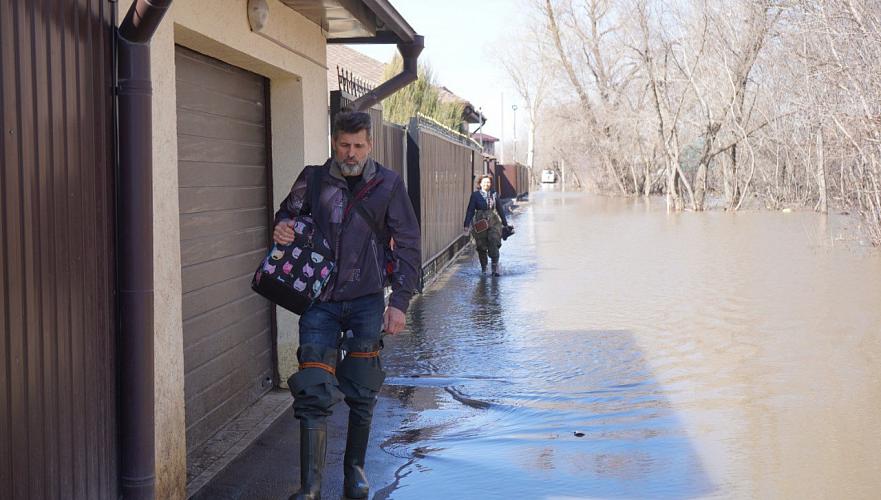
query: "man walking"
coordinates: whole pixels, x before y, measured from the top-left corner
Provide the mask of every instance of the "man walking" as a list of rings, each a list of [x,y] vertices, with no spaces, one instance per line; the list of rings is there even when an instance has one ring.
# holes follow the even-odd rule
[[[351,498],[365,498],[370,490],[364,467],[373,409],[385,376],[380,364],[381,330],[394,335],[405,327],[405,313],[418,284],[421,264],[420,231],[412,205],[400,176],[371,159],[372,141],[370,116],[362,112],[349,112],[336,115],[332,136],[333,156],[322,166],[309,166],[301,173],[275,216],[274,241],[280,244],[289,244],[295,239],[291,220],[302,213],[310,213],[335,252],[337,272],[319,298],[299,319],[299,370],[287,380],[294,399],[294,413],[300,424],[300,489],[292,498],[300,500],[319,499],[326,446],[326,420],[341,391],[350,410],[344,464],[344,494]],[[309,206],[310,195],[307,191],[314,176],[319,176],[320,196],[317,208]],[[341,346],[347,355],[337,364],[340,332],[350,330],[352,335]],[[383,289],[390,277],[392,292],[386,308]],[[389,250],[390,240],[394,245],[394,253]]]

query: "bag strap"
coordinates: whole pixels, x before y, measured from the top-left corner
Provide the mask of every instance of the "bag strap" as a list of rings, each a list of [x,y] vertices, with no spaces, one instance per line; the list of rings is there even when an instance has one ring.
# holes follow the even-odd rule
[[[363,206],[361,202],[372,189],[381,183],[381,181],[371,185],[369,184],[363,188],[354,197],[350,198],[348,210],[355,209],[369,226],[380,242],[388,246],[389,238],[387,234]]]
[[[313,169],[307,189],[309,195],[310,213],[315,221],[317,219],[317,211],[320,204],[321,179],[323,171],[322,167],[318,167]]]
[[[359,200],[354,200],[355,208],[361,216],[373,231],[381,243],[388,245],[389,239],[385,231],[383,231],[363,206],[359,202]]]

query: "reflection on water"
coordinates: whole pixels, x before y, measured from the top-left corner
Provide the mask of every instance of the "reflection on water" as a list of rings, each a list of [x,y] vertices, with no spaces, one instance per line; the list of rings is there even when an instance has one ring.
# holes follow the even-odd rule
[[[474,257],[465,257],[411,306],[409,333],[388,340],[385,360],[390,388],[413,412],[402,429],[382,445],[386,452],[408,460],[394,484],[377,491],[377,498],[873,498],[881,492],[881,278],[881,257],[875,252],[829,244],[835,224],[820,225],[818,214],[739,213],[668,213],[653,203],[543,192],[516,217],[517,233],[502,247],[502,278],[482,277]]]

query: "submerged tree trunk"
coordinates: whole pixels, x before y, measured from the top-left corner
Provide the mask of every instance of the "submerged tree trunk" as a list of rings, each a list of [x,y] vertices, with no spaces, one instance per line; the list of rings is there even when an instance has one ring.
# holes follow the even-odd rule
[[[535,146],[536,128],[536,124],[534,120],[530,118],[529,123],[528,142],[527,161],[527,165],[530,171],[532,171],[534,166],[535,156]]]
[[[733,145],[728,155],[723,156],[723,177],[724,191],[726,203],[726,209],[733,210],[737,205],[740,195],[738,180],[737,145]]]
[[[817,132],[817,177],[819,193],[819,197],[816,209],[822,213],[828,213],[826,173],[825,164],[825,154],[824,149],[822,127],[820,127]]]

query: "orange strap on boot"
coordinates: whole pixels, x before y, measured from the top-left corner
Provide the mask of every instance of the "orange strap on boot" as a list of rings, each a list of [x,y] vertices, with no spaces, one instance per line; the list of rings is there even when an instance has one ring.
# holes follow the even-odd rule
[[[299,364],[299,371],[308,368],[318,368],[324,370],[328,372],[332,375],[335,375],[335,368],[327,364],[318,362],[306,362]]]
[[[372,358],[379,357],[379,351],[374,351],[370,352],[350,352],[346,355],[353,358]]]

